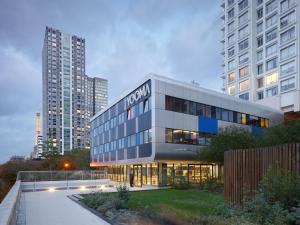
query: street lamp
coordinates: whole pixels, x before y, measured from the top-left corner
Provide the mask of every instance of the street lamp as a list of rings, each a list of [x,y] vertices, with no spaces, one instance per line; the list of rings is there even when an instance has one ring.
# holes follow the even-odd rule
[[[67,188],[68,190],[68,182],[67,169],[69,168],[70,164],[67,162],[65,162],[64,165],[66,176]]]

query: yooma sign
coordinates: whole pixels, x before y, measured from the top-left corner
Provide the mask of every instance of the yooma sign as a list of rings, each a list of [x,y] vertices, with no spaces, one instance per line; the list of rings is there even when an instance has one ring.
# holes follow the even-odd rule
[[[128,107],[139,101],[144,98],[150,95],[151,93],[150,84],[151,84],[149,80],[148,82],[144,84],[138,88],[126,97],[126,99],[127,107]]]

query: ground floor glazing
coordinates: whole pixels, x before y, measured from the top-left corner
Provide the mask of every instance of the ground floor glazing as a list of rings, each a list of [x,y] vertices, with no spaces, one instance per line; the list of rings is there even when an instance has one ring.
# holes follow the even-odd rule
[[[120,165],[116,165],[104,167],[101,168],[106,170],[108,178],[114,181],[121,182],[129,182],[129,177],[132,173],[134,177],[134,185],[137,186],[148,185],[167,186],[172,185],[180,180],[181,182],[184,181],[190,184],[195,184],[200,183],[204,181],[209,178],[216,178],[222,181],[223,175],[223,166],[215,164],[199,163],[191,162],[187,163],[167,162],[155,162],[151,163],[142,164]]]

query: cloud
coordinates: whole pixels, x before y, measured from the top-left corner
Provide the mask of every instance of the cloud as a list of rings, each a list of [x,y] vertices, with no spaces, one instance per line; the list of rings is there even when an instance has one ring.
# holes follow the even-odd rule
[[[41,111],[42,99],[42,45],[46,26],[52,26],[66,32],[86,38],[86,74],[107,78],[109,82],[109,93],[110,101],[116,98],[129,87],[150,72],[169,76],[187,82],[194,80],[204,86],[219,90],[221,83],[220,78],[221,70],[220,66],[221,62],[219,39],[221,35],[219,29],[219,14],[221,10],[218,1],[181,0],[149,0],[145,1],[135,0],[114,1],[100,0],[80,1],[66,0],[38,1],[34,0],[19,0],[17,4],[11,0],[2,0],[0,11],[0,64],[1,68],[0,85],[0,120],[1,124],[0,139],[0,162],[7,160],[11,154],[29,154],[33,144],[34,131],[35,111]]]

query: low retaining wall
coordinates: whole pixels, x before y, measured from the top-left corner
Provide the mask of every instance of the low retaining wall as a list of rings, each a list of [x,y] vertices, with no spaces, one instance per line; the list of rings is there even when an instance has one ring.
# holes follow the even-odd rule
[[[3,225],[16,225],[17,219],[17,214],[16,216],[17,211],[16,209],[18,206],[21,194],[21,183],[20,181],[16,181],[16,182],[12,188],[10,190],[0,205],[0,224]]]

